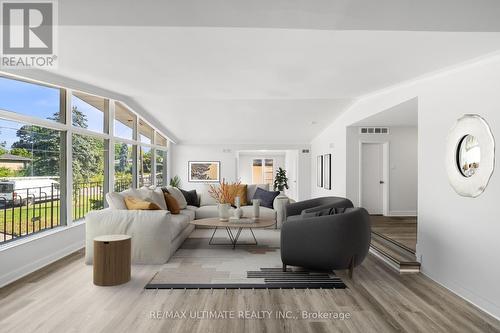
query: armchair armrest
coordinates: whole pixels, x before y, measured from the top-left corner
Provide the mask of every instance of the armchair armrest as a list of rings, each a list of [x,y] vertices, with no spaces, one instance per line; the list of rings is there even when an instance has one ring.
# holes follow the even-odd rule
[[[310,199],[308,200],[300,201],[298,202],[289,204],[286,208],[286,217],[290,216],[299,215],[300,215],[303,210],[310,208],[312,208],[318,205],[318,200],[316,199]]]
[[[286,207],[290,204],[290,200],[287,196],[283,195],[279,195],[274,199],[273,204],[273,208],[276,212],[277,216],[276,221],[277,219],[277,225],[278,229],[282,225],[286,218]]]

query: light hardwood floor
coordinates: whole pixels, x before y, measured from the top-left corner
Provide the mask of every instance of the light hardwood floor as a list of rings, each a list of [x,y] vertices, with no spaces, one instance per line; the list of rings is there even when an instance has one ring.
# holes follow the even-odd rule
[[[371,215],[372,231],[376,232],[393,240],[415,251],[417,239],[417,217],[394,217]]]
[[[83,264],[83,252],[78,252],[34,274],[0,290],[0,332],[282,332],[405,332],[500,332],[500,322],[489,316],[420,274],[399,275],[371,256],[356,270],[354,280],[349,280],[344,272],[337,272],[350,288],[343,290],[188,290],[143,290],[144,286],[158,269],[158,266],[133,266],[131,281],[124,285],[113,287],[97,287],[92,284],[92,267]],[[294,311],[322,311],[349,312],[352,317],[348,320],[262,319],[197,320],[193,319],[150,319],[150,311],[198,311],[229,310],[240,311],[247,310]]]

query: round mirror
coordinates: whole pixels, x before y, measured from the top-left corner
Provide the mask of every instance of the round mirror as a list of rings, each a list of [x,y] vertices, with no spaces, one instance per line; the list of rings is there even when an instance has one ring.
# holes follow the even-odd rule
[[[465,135],[460,141],[457,150],[457,165],[461,173],[465,177],[470,177],[474,175],[479,167],[481,154],[480,153],[480,147],[478,139],[472,135]]]

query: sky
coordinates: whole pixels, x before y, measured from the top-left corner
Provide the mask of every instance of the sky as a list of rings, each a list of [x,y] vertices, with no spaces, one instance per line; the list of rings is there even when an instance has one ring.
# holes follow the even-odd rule
[[[34,117],[46,119],[53,116],[59,110],[60,104],[60,93],[59,89],[6,78],[0,76],[0,109]],[[72,100],[72,105],[75,106],[87,116],[88,129],[94,131],[102,133],[104,120],[103,112],[73,95]],[[13,142],[17,141],[16,132],[23,124],[0,119],[0,142],[6,142],[6,147],[8,150]],[[132,139],[132,130],[119,122],[115,121],[115,136]]]

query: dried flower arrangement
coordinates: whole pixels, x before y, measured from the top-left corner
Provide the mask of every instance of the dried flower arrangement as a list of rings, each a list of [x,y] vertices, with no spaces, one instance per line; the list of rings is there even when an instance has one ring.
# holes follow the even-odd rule
[[[219,185],[210,185],[208,191],[209,195],[213,198],[220,204],[232,204],[238,192],[239,185],[242,183],[239,179],[235,182],[226,182],[224,177]]]

